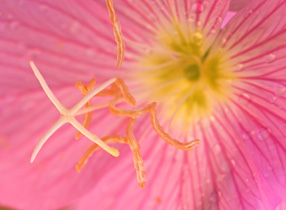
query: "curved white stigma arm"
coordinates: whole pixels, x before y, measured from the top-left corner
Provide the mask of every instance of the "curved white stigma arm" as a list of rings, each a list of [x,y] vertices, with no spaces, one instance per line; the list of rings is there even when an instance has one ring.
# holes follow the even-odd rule
[[[31,163],[34,161],[38,153],[42,147],[51,135],[55,132],[63,125],[66,123],[70,123],[81,133],[92,141],[97,144],[110,154],[116,157],[119,156],[119,151],[114,148],[109,146],[96,136],[89,131],[77,121],[75,117],[80,109],[91,99],[99,92],[107,87],[116,81],[116,78],[111,79],[91,91],[76,104],[72,109],[68,110],[60,103],[51,90],[48,86],[43,77],[36,66],[33,61],[30,61],[30,65],[35,75],[36,76],[45,92],[51,101],[59,111],[61,115],[60,119],[50,128],[40,140],[36,146],[33,152],[31,159]]]

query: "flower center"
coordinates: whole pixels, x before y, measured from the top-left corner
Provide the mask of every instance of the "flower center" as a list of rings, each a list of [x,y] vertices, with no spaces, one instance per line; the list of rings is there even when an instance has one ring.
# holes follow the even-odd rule
[[[231,70],[231,66],[228,61],[226,53],[206,46],[207,41],[201,32],[194,32],[192,33],[182,29],[178,24],[174,24],[170,33],[162,32],[158,33],[154,47],[153,53],[144,54],[139,62],[142,69],[136,79],[140,81],[143,86],[149,87],[149,91],[143,92],[144,97],[149,98],[163,104],[162,108],[165,112],[165,116],[169,116],[172,122],[183,123],[187,129],[190,123],[205,117],[210,117],[217,103],[224,101],[229,97],[232,91],[229,83],[234,80],[235,76]]]

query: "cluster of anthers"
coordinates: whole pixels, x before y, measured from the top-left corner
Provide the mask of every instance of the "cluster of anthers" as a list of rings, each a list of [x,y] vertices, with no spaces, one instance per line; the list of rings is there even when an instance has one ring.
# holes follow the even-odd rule
[[[44,135],[38,143],[35,148],[30,161],[33,162],[38,153],[50,136],[66,123],[69,123],[79,131],[75,136],[76,140],[83,135],[95,143],[83,154],[76,167],[77,171],[80,171],[94,152],[101,148],[116,157],[119,156],[119,151],[107,144],[115,143],[128,144],[133,154],[133,158],[139,184],[140,187],[144,187],[146,183],[144,165],[140,151],[140,146],[134,137],[133,126],[136,119],[143,114],[150,113],[152,126],[159,136],[168,143],[182,150],[190,150],[200,142],[196,140],[184,143],[172,138],[169,134],[164,131],[157,118],[156,107],[156,102],[151,103],[142,108],[129,110],[117,108],[116,105],[121,99],[130,105],[135,106],[136,102],[134,98],[130,93],[128,88],[122,79],[118,78],[113,78],[95,88],[96,81],[93,78],[88,85],[78,82],[76,83],[76,87],[81,90],[83,97],[73,108],[69,109],[65,108],[58,100],[50,89],[39,71],[33,61],[29,62],[34,73],[48,97],[58,110],[61,115],[59,119]],[[126,130],[126,136],[114,135],[110,135],[100,138],[88,130],[92,120],[92,112],[105,107],[108,107],[111,115],[128,117],[129,121]],[[111,0],[107,0],[107,4],[114,30],[115,38],[118,45],[118,68],[123,60],[124,45],[122,41],[120,27],[118,20],[114,12],[113,5]],[[111,98],[109,102],[96,105],[92,105],[91,99],[98,96]],[[83,120],[82,124],[75,118],[79,115],[83,115]],[[118,25],[114,24],[116,20]]]

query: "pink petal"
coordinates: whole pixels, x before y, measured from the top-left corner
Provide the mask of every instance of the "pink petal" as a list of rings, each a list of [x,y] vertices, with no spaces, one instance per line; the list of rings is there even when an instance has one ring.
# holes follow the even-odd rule
[[[109,24],[109,18],[107,10],[104,4],[93,1],[86,1],[82,2],[74,1],[19,1],[13,0],[2,2],[0,8],[1,16],[0,23],[1,37],[0,41],[1,53],[0,52],[1,65],[3,69],[0,73],[0,83],[4,90],[19,90],[35,88],[35,84],[28,81],[34,78],[29,66],[29,61],[32,60],[40,66],[42,72],[46,72],[46,78],[49,83],[54,86],[60,86],[64,84],[69,84],[73,85],[78,80],[82,80],[86,81],[95,76],[98,81],[111,76],[107,75],[115,71],[116,55],[116,44],[114,40],[111,24]],[[98,70],[95,75],[95,65]],[[65,76],[57,73],[62,72]]]
[[[286,208],[286,203],[285,202],[281,202],[277,208],[274,210],[285,210]]]
[[[276,0],[274,1],[254,1],[249,4],[232,19],[225,28],[219,37],[214,49],[218,47],[227,50],[230,61],[233,65],[233,69],[239,76],[240,80],[232,85],[236,94],[232,100],[231,111],[228,116],[234,122],[239,119],[234,128],[239,131],[237,134],[238,138],[243,138],[245,146],[251,155],[254,161],[265,180],[269,182],[271,187],[284,199],[286,194],[285,158],[286,158],[285,134],[286,98],[286,90],[285,83],[286,79],[285,62],[286,50],[284,44],[286,41],[286,19],[283,14],[286,9],[286,0]]]
[[[112,206],[116,209],[125,209],[127,205],[135,209],[172,209],[176,208],[211,209],[273,209],[280,201],[267,181],[273,181],[276,192],[281,193],[277,180],[265,177],[265,170],[270,171],[266,162],[270,162],[273,174],[269,175],[274,178],[283,163],[274,161],[280,154],[268,153],[268,144],[279,148],[282,140],[272,138],[285,137],[282,129],[277,127],[277,115],[257,113],[266,127],[273,130],[270,136],[271,142],[262,144],[262,148],[255,149],[258,135],[251,136],[254,140],[249,143],[242,142],[244,128],[257,129],[257,121],[247,111],[258,112],[251,99],[250,108],[242,109],[236,101],[228,107],[221,108],[215,116],[216,121],[204,122],[194,129],[193,135],[203,139],[201,147],[189,153],[177,151],[150,134],[142,144],[143,157],[146,162],[147,178],[149,182],[145,189],[138,189],[131,154],[126,147],[122,147],[122,156],[116,160],[117,167],[105,152],[98,153],[91,159],[82,173],[78,174],[73,169],[76,161],[89,144],[83,139],[77,141],[73,140],[74,130],[70,126],[62,129],[45,147],[39,156],[36,167],[29,164],[29,157],[36,142],[58,116],[38,85],[30,70],[26,65],[31,58],[39,65],[48,81],[65,104],[72,105],[80,95],[72,96],[70,87],[78,80],[88,81],[93,75],[101,81],[117,74],[113,69],[116,62],[116,48],[112,32],[105,11],[103,2],[87,1],[79,3],[75,1],[19,1],[7,1],[0,5],[1,14],[0,33],[1,64],[0,79],[1,91],[7,95],[0,108],[3,113],[0,123],[4,125],[0,132],[4,146],[0,154],[0,160],[8,160],[0,168],[1,173],[0,186],[0,202],[20,208],[37,209],[49,209],[64,205],[89,190],[101,179],[101,183],[96,187],[78,203],[79,208],[89,209],[90,205],[102,209]],[[151,46],[156,29],[174,13],[182,23],[188,20],[184,14],[192,14],[192,6],[200,2],[194,1],[178,6],[179,1],[168,1],[162,5],[162,1],[118,1],[117,8],[126,38]],[[195,14],[194,28],[200,26],[204,28],[204,35],[213,41],[221,26],[219,17],[223,18],[228,8],[229,1],[213,1],[200,12]],[[130,52],[122,66],[123,70],[128,69],[142,51],[138,46],[129,43],[127,46]],[[245,26],[245,31],[234,31],[234,26],[240,21],[238,16],[235,21],[231,21],[223,34],[238,34],[232,43],[240,39],[240,35],[251,34]],[[105,118],[104,112],[98,118],[104,124],[92,127],[102,135],[106,133],[113,118]],[[249,38],[240,42],[241,49],[232,52],[233,60],[238,64],[250,56],[235,55],[248,47]],[[277,87],[278,79],[286,75],[282,70],[271,73],[271,82],[264,82],[270,87]],[[283,22],[271,17],[266,30],[275,23]],[[260,50],[266,50],[282,41],[270,43]],[[236,88],[245,88],[252,91],[247,84],[236,84]],[[245,24],[250,28],[261,15]],[[241,20],[245,20],[245,15],[249,8],[239,14]],[[280,114],[285,114],[283,110],[274,105],[275,110]],[[265,97],[267,92],[257,90],[253,91]],[[115,132],[120,128],[119,123],[113,124]],[[258,40],[267,37],[270,33],[263,33]],[[260,14],[270,11],[266,6]],[[257,49],[249,54],[255,57]],[[224,37],[221,36],[218,43],[222,43]],[[267,73],[267,65],[261,68]],[[278,92],[283,94],[283,89],[277,88]],[[232,132],[228,132],[228,126],[232,127]],[[249,97],[242,95],[242,101]],[[272,31],[280,28],[278,24]],[[40,90],[31,93],[31,89]],[[279,100],[285,104],[282,96]],[[280,174],[280,178],[284,181],[284,176]],[[110,175],[104,176],[107,170]],[[263,108],[259,112],[267,112]],[[266,158],[260,159],[265,154]]]
[[[234,11],[238,11],[240,10],[250,2],[252,0],[231,0],[230,5],[230,6],[229,10]]]
[[[236,139],[236,135],[226,127],[229,123],[227,118],[219,119],[222,117],[214,119],[215,121],[205,121],[195,128],[194,132],[201,139],[201,143],[195,150],[188,152],[183,152],[169,146],[156,137],[153,132],[149,135],[147,135],[141,145],[147,173],[147,186],[143,189],[139,189],[136,180],[131,178],[135,176],[132,160],[127,158],[122,162],[120,166],[114,167],[112,171],[106,176],[102,180],[93,190],[82,198],[75,202],[76,209],[89,209],[98,208],[103,210],[112,209],[118,210],[127,208],[140,210],[146,209],[150,210],[171,209],[220,209],[225,210],[230,209],[257,210],[274,209],[280,201],[275,194],[256,167],[250,156],[242,144]],[[128,151],[127,156],[131,157],[132,153]]]

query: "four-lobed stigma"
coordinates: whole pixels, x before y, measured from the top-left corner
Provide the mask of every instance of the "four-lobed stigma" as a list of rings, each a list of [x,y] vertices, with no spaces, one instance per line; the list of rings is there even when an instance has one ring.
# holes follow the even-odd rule
[[[144,164],[140,150],[140,144],[136,141],[133,130],[134,124],[137,118],[143,114],[150,113],[151,124],[155,132],[164,140],[168,143],[182,150],[189,150],[196,146],[199,142],[199,140],[194,140],[184,143],[172,138],[169,134],[164,131],[157,118],[156,102],[151,103],[142,108],[136,109],[121,109],[116,107],[116,104],[121,101],[124,101],[132,106],[136,106],[136,100],[131,94],[128,88],[122,79],[118,78],[113,78],[95,88],[96,82],[93,78],[88,85],[86,85],[79,81],[75,85],[81,92],[83,97],[73,108],[69,109],[65,108],[57,99],[49,87],[33,61],[30,61],[30,65],[34,73],[48,97],[58,110],[60,114],[60,117],[56,123],[45,133],[36,146],[31,157],[31,162],[33,162],[40,150],[48,139],[62,126],[66,123],[69,123],[79,131],[75,136],[77,140],[83,135],[95,143],[86,151],[77,164],[76,169],[79,172],[85,165],[94,152],[101,148],[116,157],[119,156],[119,151],[112,147],[108,146],[108,144],[115,143],[128,144],[133,154],[134,166],[136,170],[139,187],[144,187],[146,182],[145,175]],[[92,121],[92,112],[99,109],[108,107],[110,114],[117,116],[126,117],[130,119],[126,127],[126,136],[114,135],[113,134],[100,138],[88,130]],[[106,0],[106,3],[113,29],[116,43],[117,43],[117,68],[119,68],[124,58],[125,45],[123,41],[120,24],[114,10],[112,0]],[[110,101],[100,104],[92,105],[92,99],[95,97],[109,97]],[[82,125],[75,117],[79,115],[84,115]],[[190,78],[194,78],[198,75],[189,75]]]

